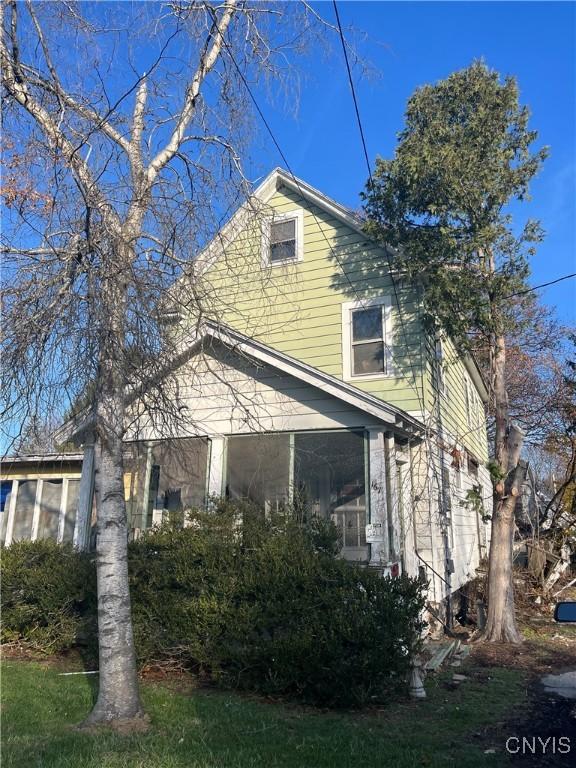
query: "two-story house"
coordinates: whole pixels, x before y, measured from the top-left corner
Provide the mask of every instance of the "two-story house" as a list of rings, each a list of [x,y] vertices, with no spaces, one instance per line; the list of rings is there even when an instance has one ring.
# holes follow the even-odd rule
[[[365,235],[360,218],[305,183],[276,168],[191,265],[190,274],[176,285],[171,331],[180,341],[183,362],[174,374],[181,421],[169,436],[149,418],[133,419],[126,443],[125,490],[132,528],[137,532],[172,514],[203,504],[212,495],[252,499],[267,510],[288,503],[333,520],[341,531],[342,556],[393,573],[423,574],[430,582],[430,600],[438,603],[472,577],[487,547],[487,525],[479,507],[466,497],[474,487],[487,502],[491,497],[484,406],[488,394],[473,359],[459,356],[448,339],[432,338],[422,325],[418,291],[393,272],[391,256]],[[90,534],[93,451],[87,432],[75,436],[85,447],[73,541],[86,547]],[[13,519],[5,527],[8,544],[19,506],[12,499]],[[198,312],[198,302],[185,302],[192,283],[204,311]]]

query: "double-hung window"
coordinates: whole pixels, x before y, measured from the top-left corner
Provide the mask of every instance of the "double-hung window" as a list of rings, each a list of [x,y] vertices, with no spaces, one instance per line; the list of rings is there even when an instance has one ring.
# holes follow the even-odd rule
[[[270,262],[275,263],[283,261],[292,260],[296,259],[296,219],[289,219],[271,223],[270,235]]]
[[[376,377],[392,374],[390,301],[386,298],[376,299],[364,303],[360,302],[343,305],[343,340],[344,378]]]
[[[263,263],[270,266],[301,261],[303,256],[303,213],[300,209],[291,213],[278,215],[270,219],[265,234],[263,244]]]

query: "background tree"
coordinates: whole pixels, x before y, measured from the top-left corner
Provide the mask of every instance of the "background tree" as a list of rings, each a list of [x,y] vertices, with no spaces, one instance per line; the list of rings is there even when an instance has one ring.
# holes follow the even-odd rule
[[[130,395],[145,390],[147,410],[169,428],[183,421],[174,404],[169,372],[184,350],[186,339],[166,330],[166,295],[181,275],[187,275],[186,289],[170,293],[170,316],[188,314],[194,323],[218,316],[217,298],[203,282],[192,257],[219,229],[229,214],[251,191],[242,163],[254,134],[245,86],[272,83],[275,91],[289,83],[293,57],[299,54],[320,21],[305,5],[224,2],[122,3],[41,3],[2,1],[1,59],[4,106],[5,158],[10,172],[3,190],[8,211],[5,220],[3,375],[4,419],[13,429],[23,430],[38,417],[54,420],[90,392],[82,416],[85,430],[92,430],[96,447],[97,556],[99,615],[99,696],[87,723],[142,721],[142,709],[138,692],[127,573],[127,524],[123,482],[122,444]],[[248,213],[261,215],[256,205]]]
[[[506,334],[517,326],[517,308],[508,298],[526,287],[528,257],[543,234],[537,222],[530,221],[517,233],[507,210],[510,201],[526,199],[529,183],[548,154],[545,148],[533,153],[529,150],[537,134],[528,129],[528,109],[519,105],[517,83],[509,76],[503,81],[482,62],[476,62],[435,85],[419,88],[409,100],[394,159],[378,159],[374,176],[365,193],[368,232],[393,249],[394,264],[422,287],[425,321],[430,331],[442,326],[461,349],[471,347],[471,334],[488,352],[491,394],[494,404],[493,514],[488,583],[489,601],[486,640],[519,642],[514,613],[512,571],[515,494],[523,481],[523,469],[519,461],[524,433],[510,419],[506,382]]]
[[[548,469],[550,485],[550,498],[542,513],[541,522],[550,516],[552,525],[558,525],[565,529],[576,527],[576,352],[576,334],[570,333],[571,352],[562,364],[556,363],[553,367],[553,376],[555,396],[553,405],[547,415],[547,429],[539,450],[548,460]]]

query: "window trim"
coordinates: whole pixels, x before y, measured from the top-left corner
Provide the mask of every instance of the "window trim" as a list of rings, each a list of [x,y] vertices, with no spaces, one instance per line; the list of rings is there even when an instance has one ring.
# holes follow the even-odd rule
[[[464,372],[463,377],[464,402],[465,408],[466,423],[469,428],[472,428],[472,395],[470,386],[467,374]]]
[[[266,219],[262,229],[262,267],[273,267],[298,263],[303,261],[303,251],[304,213],[302,208],[280,213],[276,213]],[[273,223],[279,223],[291,220],[295,220],[295,257],[291,258],[273,261],[270,258],[271,232],[271,227]]]
[[[437,338],[435,342],[434,356],[435,370],[437,381],[437,386],[439,394],[448,402],[450,399],[450,391],[447,372],[445,343],[443,339]]]
[[[392,305],[391,296],[383,296],[363,301],[347,302],[342,304],[342,347],[343,381],[367,381],[391,378],[396,375],[394,368],[391,349],[389,341],[393,336]],[[384,347],[385,371],[377,373],[354,374],[352,362],[352,315],[355,310],[368,309],[380,306],[382,310],[382,324]]]

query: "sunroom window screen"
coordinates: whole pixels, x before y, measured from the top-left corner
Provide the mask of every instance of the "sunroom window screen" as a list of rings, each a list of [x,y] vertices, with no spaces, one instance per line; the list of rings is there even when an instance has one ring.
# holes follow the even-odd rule
[[[38,532],[38,538],[42,539],[46,538],[57,539],[63,483],[62,479],[51,479],[43,481],[40,509],[40,514]]]
[[[276,221],[271,224],[270,239],[270,261],[273,263],[288,260],[292,260],[296,258],[296,219]]]
[[[363,559],[361,549],[366,547],[365,529],[366,515],[364,437],[362,432],[327,433],[316,434],[295,434],[295,465],[294,470],[295,502],[307,516],[314,515],[332,519],[339,531],[344,552],[354,549],[358,558]]]
[[[124,447],[124,488],[130,527],[134,529],[143,529],[152,526],[154,509],[161,510],[164,515],[174,522],[183,522],[185,513],[204,505],[206,490],[207,458],[208,444],[204,438],[179,438],[170,440],[126,443]]]
[[[385,331],[383,321],[383,310],[381,306],[352,310],[352,359],[353,375],[358,376],[386,372],[385,337]]]
[[[16,509],[12,539],[14,541],[31,539],[33,516],[36,498],[37,484],[37,480],[26,480],[19,483]]]
[[[361,561],[369,555],[365,537],[366,509],[364,438],[363,432],[288,433],[228,437],[226,494],[232,499],[249,499],[266,512],[278,510],[292,499],[296,511],[306,520],[316,516],[334,521],[340,534],[344,555]]]
[[[243,499],[252,501],[266,511],[275,511],[289,501],[290,473],[290,436],[286,434],[269,434],[265,435],[233,436],[228,438],[227,471],[226,488],[228,496],[233,499]]]

